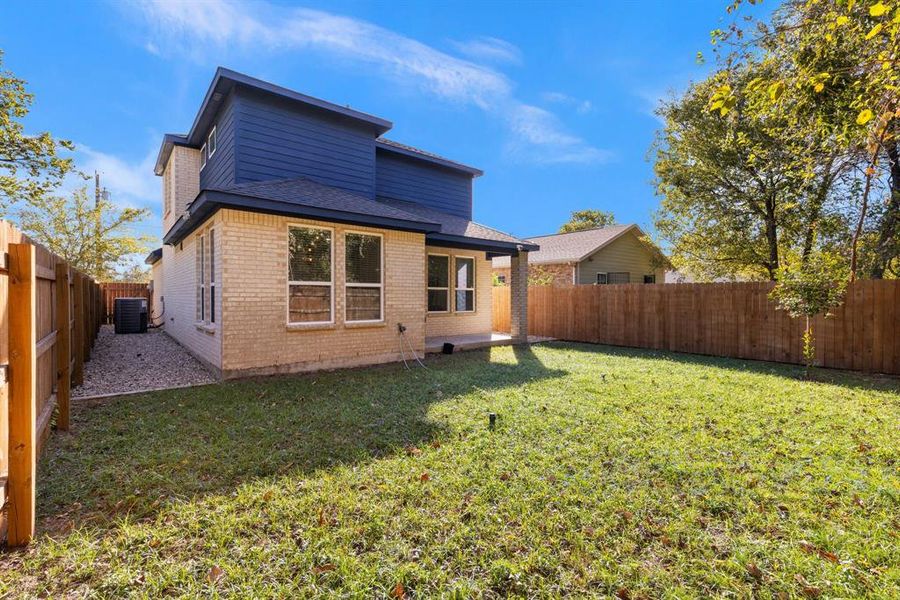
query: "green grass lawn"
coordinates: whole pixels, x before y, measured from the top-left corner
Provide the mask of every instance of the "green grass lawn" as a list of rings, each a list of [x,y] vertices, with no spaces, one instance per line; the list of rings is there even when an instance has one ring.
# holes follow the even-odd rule
[[[549,344],[466,353],[428,360],[428,371],[397,366],[229,383],[75,405],[71,434],[55,433],[41,461],[39,476],[39,536],[28,550],[0,554],[0,596],[208,596],[479,597],[587,595],[627,598],[688,597],[899,597],[900,593],[900,381],[819,370],[809,383],[795,367],[576,344]],[[496,431],[488,430],[488,412],[498,414]]]

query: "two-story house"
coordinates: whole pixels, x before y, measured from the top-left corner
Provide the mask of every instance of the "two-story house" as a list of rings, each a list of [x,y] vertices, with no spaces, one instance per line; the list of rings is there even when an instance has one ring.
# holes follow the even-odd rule
[[[472,182],[482,171],[381,137],[393,126],[389,121],[305,95],[219,67],[188,134],[164,136],[154,172],[163,178],[163,246],[161,254],[152,253],[156,324],[223,377],[362,365],[394,361],[423,354],[427,345],[461,336],[491,336],[491,258],[511,256],[513,295],[513,338],[526,337],[527,253],[538,246],[472,221]]]

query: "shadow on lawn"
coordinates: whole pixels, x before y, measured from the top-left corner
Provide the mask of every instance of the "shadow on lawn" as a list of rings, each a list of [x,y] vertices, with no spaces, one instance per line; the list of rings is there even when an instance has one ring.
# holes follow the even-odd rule
[[[403,451],[405,447],[425,445],[443,435],[446,427],[427,416],[431,405],[474,390],[496,390],[540,379],[564,376],[566,371],[547,369],[527,346],[516,346],[516,364],[492,362],[490,350],[429,358],[427,370],[394,365],[302,375],[270,377],[74,404],[72,433],[56,432],[41,462],[38,506],[43,530],[52,534],[73,525],[107,527],[126,514],[139,519],[154,516],[167,499],[186,498],[225,492],[249,480],[296,473],[305,473],[368,461]]]
[[[788,363],[783,363],[685,353],[672,351],[576,342],[553,341],[542,343],[558,347],[562,346],[602,354],[641,359],[665,361],[683,364],[717,368],[723,370],[780,377],[796,381],[825,384],[867,391],[884,391],[900,393],[900,376],[874,374],[843,370],[817,367],[813,369],[810,380],[804,379],[804,366]]]

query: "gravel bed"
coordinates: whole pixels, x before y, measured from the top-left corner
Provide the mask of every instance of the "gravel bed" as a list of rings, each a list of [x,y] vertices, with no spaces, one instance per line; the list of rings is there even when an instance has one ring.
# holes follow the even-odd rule
[[[153,329],[144,334],[115,335],[113,325],[103,325],[92,352],[90,361],[84,364],[84,383],[71,391],[74,398],[111,394],[120,394],[155,389],[164,389],[213,383],[217,380],[205,367],[174,340],[159,330]]]

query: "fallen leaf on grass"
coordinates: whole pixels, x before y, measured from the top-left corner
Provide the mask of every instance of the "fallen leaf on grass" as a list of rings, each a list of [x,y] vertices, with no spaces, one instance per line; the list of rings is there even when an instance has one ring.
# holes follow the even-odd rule
[[[398,582],[393,589],[390,594],[390,598],[402,599],[406,598],[406,594],[405,589],[402,583]]]
[[[334,564],[330,563],[324,563],[324,564],[313,567],[312,571],[314,575],[318,575],[329,572],[333,571],[337,568]]]
[[[839,559],[837,555],[828,551],[822,549],[806,541],[800,541],[800,549],[809,554],[816,554],[821,557],[834,563],[838,563]]]
[[[420,479],[421,482],[427,482],[431,479],[429,473],[425,472],[421,474]]]
[[[210,568],[207,574],[207,581],[211,584],[215,584],[223,577],[225,572],[221,567],[215,565]]]
[[[631,594],[627,588],[621,587],[616,591],[615,596],[621,600],[631,600]]]
[[[822,592],[821,588],[812,585],[807,581],[803,575],[797,574],[795,577],[795,581],[799,584],[804,595],[811,598],[816,598],[820,596]]]
[[[746,569],[749,575],[758,581],[762,581],[764,574],[762,570],[754,563],[747,563]]]
[[[508,472],[504,472],[500,474],[499,479],[502,481],[507,481],[511,478],[512,474]]]
[[[418,447],[409,445],[404,448],[404,449],[407,455],[412,456],[417,456],[421,454],[423,452]]]
[[[436,440],[430,444],[431,448],[435,449],[439,449],[441,446],[441,445],[440,441]]]

